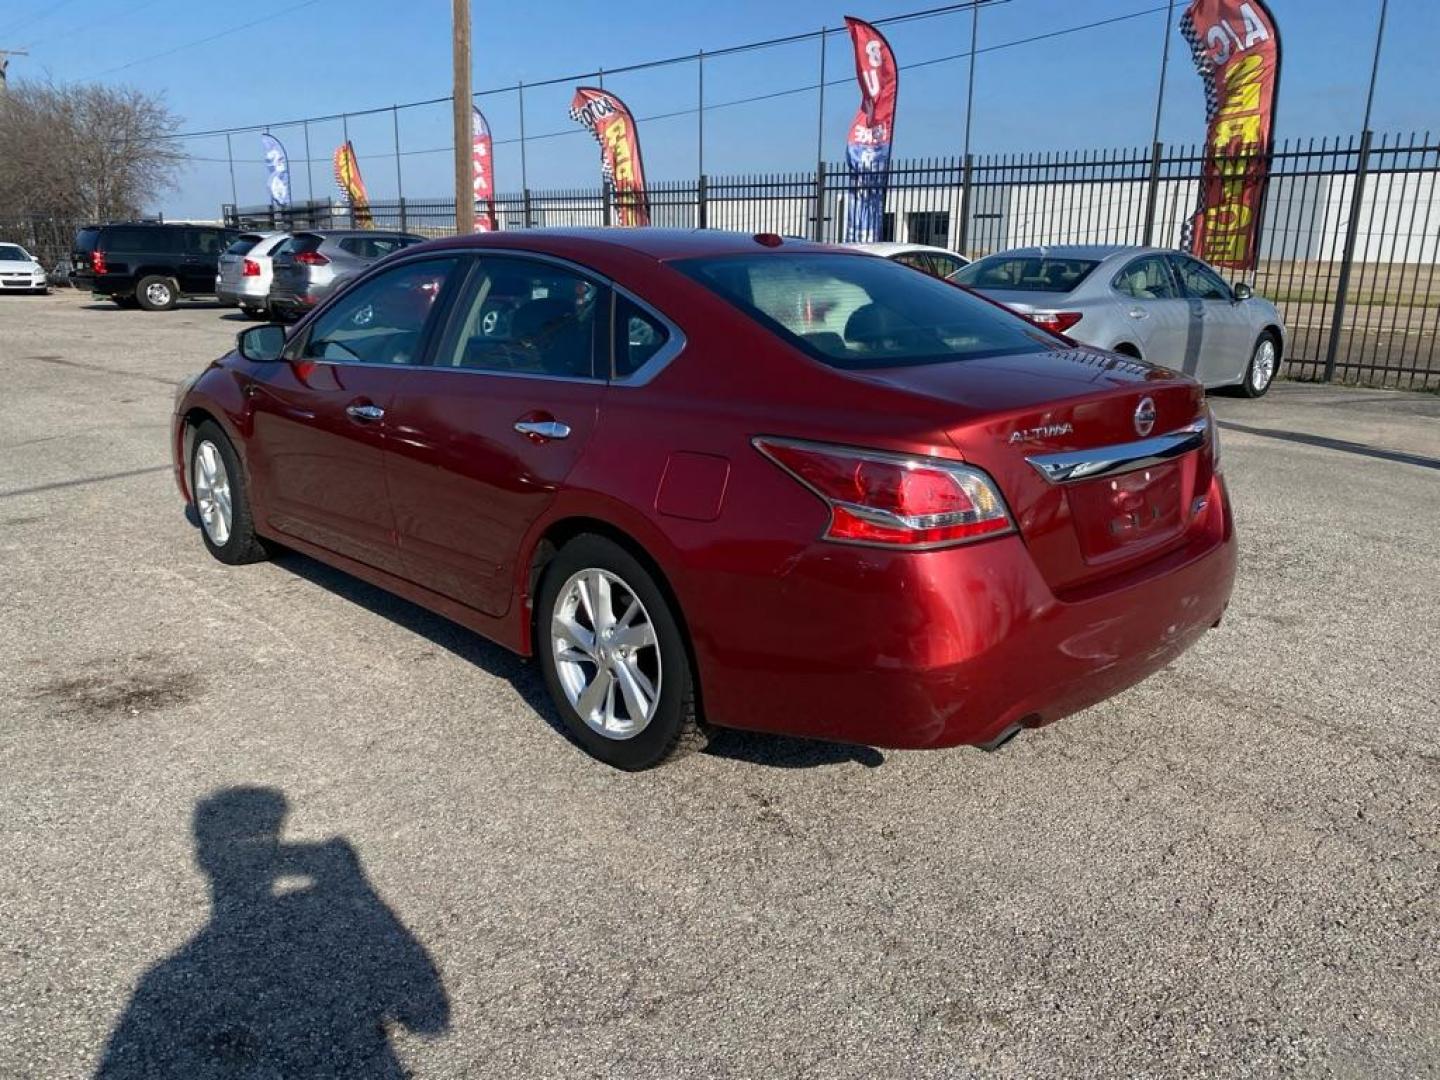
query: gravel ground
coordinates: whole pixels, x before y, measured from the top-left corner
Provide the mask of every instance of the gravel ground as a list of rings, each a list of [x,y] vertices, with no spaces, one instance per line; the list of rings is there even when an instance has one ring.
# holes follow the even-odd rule
[[[547,725],[542,686],[529,665],[429,614],[299,556],[233,570],[210,560],[184,516],[169,474],[166,432],[174,382],[223,349],[241,324],[213,305],[151,315],[63,294],[0,300],[0,1077],[308,1075],[474,1077],[1426,1076],[1440,1071],[1440,397],[1282,385],[1262,402],[1217,401],[1244,556],[1227,623],[1165,672],[1110,702],[990,753],[905,753],[729,734],[704,753],[644,775],[622,775],[592,763]]]

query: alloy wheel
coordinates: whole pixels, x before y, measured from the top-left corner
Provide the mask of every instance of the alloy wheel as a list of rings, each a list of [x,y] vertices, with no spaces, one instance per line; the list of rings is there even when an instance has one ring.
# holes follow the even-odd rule
[[[223,547],[230,539],[232,520],[232,506],[229,479],[224,460],[217,446],[209,440],[204,440],[195,448],[193,478],[197,509],[207,536],[218,547]]]
[[[1275,376],[1276,362],[1276,351],[1274,343],[1268,336],[1257,347],[1252,364],[1250,377],[1252,388],[1257,392],[1263,392]]]
[[[623,740],[636,736],[648,726],[658,709],[662,682],[661,656],[655,627],[646,608],[632,588],[614,572],[589,567],[572,574],[559,591],[551,618],[550,629],[556,673],[567,699],[587,726],[608,739]]]
[[[167,306],[171,300],[171,291],[168,285],[161,282],[152,282],[146,289],[146,297],[149,302],[159,307]]]

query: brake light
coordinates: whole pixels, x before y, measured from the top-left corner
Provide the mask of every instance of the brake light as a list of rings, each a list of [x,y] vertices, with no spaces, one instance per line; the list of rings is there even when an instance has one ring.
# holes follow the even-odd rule
[[[1079,322],[1084,314],[1080,312],[1042,312],[1031,312],[1025,317],[1034,324],[1056,333],[1064,333]]]
[[[314,251],[304,251],[293,254],[294,261],[301,264],[311,266],[321,266],[328,265],[330,261],[327,257]]]
[[[986,474],[970,466],[931,457],[915,456],[761,437],[752,441],[758,450],[824,500],[832,514],[822,538],[842,542],[905,548],[926,548],[963,543],[1012,531],[1013,525],[997,489]]]
[[[102,275],[106,273],[106,257],[103,251],[96,249],[91,252],[90,256],[91,268],[93,273]]]
[[[260,265],[254,260],[247,258],[243,260],[242,275],[247,277],[260,275]]]

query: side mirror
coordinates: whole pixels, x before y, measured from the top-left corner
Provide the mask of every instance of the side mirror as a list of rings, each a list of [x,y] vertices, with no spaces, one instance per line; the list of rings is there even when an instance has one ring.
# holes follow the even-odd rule
[[[1237,284],[1232,287],[1232,293],[1234,300],[1238,302],[1248,300],[1253,297],[1253,289],[1247,284],[1242,282]]]
[[[242,357],[253,362],[261,363],[276,361],[280,358],[286,344],[286,328],[279,324],[268,324],[249,328],[237,334],[237,350]]]

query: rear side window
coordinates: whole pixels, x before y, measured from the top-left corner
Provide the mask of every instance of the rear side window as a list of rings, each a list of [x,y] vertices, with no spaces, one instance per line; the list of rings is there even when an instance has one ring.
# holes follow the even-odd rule
[[[224,251],[233,239],[233,235],[216,229],[194,228],[186,230],[188,253],[206,256],[217,256]]]
[[[1123,295],[1136,299],[1173,299],[1178,295],[1165,259],[1157,255],[1144,257],[1128,264],[1113,280],[1114,288]]]
[[[162,227],[116,227],[104,231],[98,245],[105,252],[119,254],[177,254],[181,252],[181,233],[179,229]]]
[[[1057,339],[1003,309],[944,282],[880,258],[813,253],[777,253],[679,261],[672,265],[824,364],[846,370],[906,366],[1021,353],[1064,346]]]
[[[551,264],[523,258],[483,258],[471,279],[468,294],[458,306],[460,327],[436,361],[437,365],[506,374],[568,378],[595,378],[594,349],[608,310],[607,294],[594,282]]]
[[[226,248],[225,253],[231,255],[243,255],[251,251],[262,239],[258,234],[242,234]]]
[[[87,228],[79,231],[76,236],[74,245],[75,251],[88,253],[95,250],[100,233],[99,228]]]
[[[669,331],[655,318],[626,297],[617,294],[615,310],[616,347],[614,364],[616,378],[624,378],[633,374],[660,351],[669,339]]]
[[[956,282],[977,289],[1066,293],[1078,287],[1098,264],[1095,260],[1041,256],[1010,256],[1001,254],[988,257],[971,264],[953,277]]]

